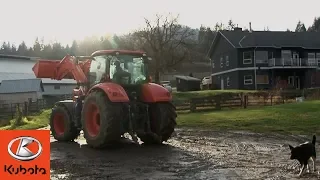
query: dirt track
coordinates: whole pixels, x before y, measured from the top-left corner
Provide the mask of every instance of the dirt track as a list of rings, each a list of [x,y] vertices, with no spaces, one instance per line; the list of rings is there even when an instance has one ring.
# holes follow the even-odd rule
[[[311,138],[275,135],[264,135],[239,132],[210,132],[180,129],[172,139],[165,145],[158,147],[153,147],[139,146],[132,144],[127,141],[121,144],[116,148],[98,151],[88,148],[85,144],[85,140],[81,139],[74,143],[69,144],[53,142],[51,144],[51,179],[86,179],[90,180],[101,179],[114,179],[116,180],[129,179],[217,179],[221,180],[228,179],[298,179],[297,162],[289,160],[289,150],[287,144],[290,143],[296,145]],[[306,174],[303,178],[307,179],[320,179],[318,172]],[[320,166],[320,161],[318,160],[317,170]]]

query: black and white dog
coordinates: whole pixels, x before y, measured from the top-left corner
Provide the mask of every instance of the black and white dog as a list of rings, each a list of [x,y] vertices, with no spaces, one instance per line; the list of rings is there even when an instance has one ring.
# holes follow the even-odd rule
[[[290,159],[292,160],[294,159],[298,160],[301,166],[301,169],[299,175],[300,177],[305,170],[309,171],[310,170],[309,168],[308,161],[311,159],[313,163],[313,172],[315,172],[316,151],[315,147],[316,137],[314,134],[313,137],[311,144],[310,142],[306,142],[295,147],[292,147],[290,144],[289,146],[291,153]]]

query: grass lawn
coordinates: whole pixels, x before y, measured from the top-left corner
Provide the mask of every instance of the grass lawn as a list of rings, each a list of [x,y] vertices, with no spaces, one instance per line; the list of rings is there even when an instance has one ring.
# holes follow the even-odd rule
[[[186,100],[197,97],[202,97],[215,95],[225,93],[233,93],[250,92],[254,92],[256,91],[242,90],[201,90],[203,91],[198,91],[180,92],[173,92],[173,99],[176,100]]]
[[[216,129],[233,130],[247,130],[255,132],[273,132],[282,133],[303,134],[307,135],[315,133],[320,133],[320,101],[306,101],[308,102],[272,106],[254,109],[227,110],[211,112],[203,112],[183,114],[179,114],[177,121],[179,127],[192,127]]]
[[[49,117],[51,112],[51,110],[44,110],[38,115],[32,116],[28,116],[28,117],[23,119],[23,121],[22,125],[18,126],[15,126],[14,124],[14,120],[11,120],[11,125],[2,127],[0,127],[0,130],[15,130],[22,129],[27,130],[32,129],[36,129],[48,126]]]

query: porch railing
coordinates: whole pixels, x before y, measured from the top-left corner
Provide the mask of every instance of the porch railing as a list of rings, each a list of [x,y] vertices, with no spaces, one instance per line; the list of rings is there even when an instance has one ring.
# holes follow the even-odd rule
[[[290,58],[271,58],[273,59],[265,60],[257,60],[257,65],[262,64],[268,64],[269,67],[284,66],[290,66],[307,67],[320,67],[320,58],[309,59],[305,58],[296,58],[298,59]]]

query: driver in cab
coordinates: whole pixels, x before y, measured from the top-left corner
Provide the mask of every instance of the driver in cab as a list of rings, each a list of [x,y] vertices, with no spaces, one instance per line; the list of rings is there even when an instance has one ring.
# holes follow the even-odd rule
[[[120,82],[121,82],[123,77],[130,77],[130,73],[126,71],[123,70],[120,65],[120,61],[115,61],[115,71],[116,71],[113,76],[113,79],[114,81],[119,83]]]

